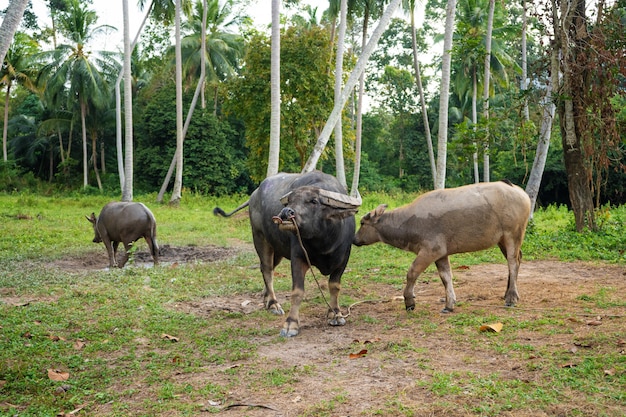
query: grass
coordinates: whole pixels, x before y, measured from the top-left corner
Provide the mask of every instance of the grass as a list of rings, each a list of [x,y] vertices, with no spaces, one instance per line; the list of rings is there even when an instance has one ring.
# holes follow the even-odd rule
[[[49,262],[96,253],[106,264],[104,247],[91,243],[93,231],[84,216],[98,211],[111,198],[99,196],[47,197],[28,194],[0,195],[0,299],[21,301],[0,303],[0,415],[51,416],[85,407],[82,415],[197,415],[200,409],[214,414],[220,409],[207,403],[225,404],[235,388],[272,395],[290,395],[299,381],[323,374],[343,362],[307,364],[299,368],[282,363],[263,364],[257,351],[297,342],[275,336],[284,318],[257,311],[246,315],[233,311],[215,311],[192,314],[172,308],[178,303],[191,303],[210,297],[258,294],[264,289],[257,273],[249,271],[258,261],[253,252],[244,252],[232,259],[213,263],[73,273],[49,267]],[[430,391],[434,397],[431,404],[416,405],[410,398],[415,393],[400,391],[388,395],[386,403],[371,406],[370,415],[424,415],[420,411],[445,412],[463,403],[463,413],[479,415],[524,414],[538,409],[549,414],[557,404],[574,398],[591,405],[603,415],[619,415],[615,410],[626,405],[626,358],[619,350],[609,348],[625,337],[623,331],[591,335],[578,342],[595,348],[581,348],[575,368],[561,366],[572,358],[565,347],[537,346],[518,339],[519,331],[548,336],[568,335],[567,315],[555,310],[523,319],[514,313],[491,313],[479,310],[459,312],[444,318],[417,311],[412,315],[383,318],[367,313],[354,320],[354,325],[407,330],[406,337],[369,345],[368,358],[380,363],[412,357],[414,370],[421,376],[413,389]],[[537,212],[524,245],[524,259],[579,260],[624,265],[626,206],[604,210],[601,230],[596,233],[575,233],[571,214],[563,207],[548,207]],[[212,214],[213,207],[235,208],[246,196],[219,198],[185,195],[181,207],[154,204],[154,194],[136,197],[150,207],[158,221],[159,242],[175,246],[228,246],[252,243],[246,215],[219,222]],[[432,368],[430,348],[414,338],[415,331],[424,339],[446,337],[490,355],[521,360],[530,371],[540,370],[545,377],[532,383],[508,378],[499,373],[481,373],[464,370],[449,372]],[[375,299],[377,285],[390,285],[400,293],[407,268],[414,255],[385,245],[377,245],[353,251],[344,284],[354,297]],[[604,287],[578,297],[576,302],[582,309],[620,309],[626,304],[614,288]],[[324,393],[327,398],[303,408],[302,415],[336,415],[349,400],[350,392],[341,389]],[[485,262],[503,262],[498,249],[454,256],[454,265],[473,265]],[[367,195],[360,216],[384,200],[392,208],[408,202],[413,196]],[[500,335],[486,334],[476,339],[475,328],[486,321],[502,321],[507,331]],[[286,294],[290,289],[288,262],[279,265],[276,291]],[[68,381],[52,381],[47,373],[51,368],[70,373]],[[310,302],[317,311],[323,302],[312,294]],[[432,274],[424,274],[422,280],[439,280]],[[363,346],[355,345],[343,350],[357,351]],[[569,415],[585,414],[571,408]],[[167,335],[178,338],[178,342],[169,341]]]

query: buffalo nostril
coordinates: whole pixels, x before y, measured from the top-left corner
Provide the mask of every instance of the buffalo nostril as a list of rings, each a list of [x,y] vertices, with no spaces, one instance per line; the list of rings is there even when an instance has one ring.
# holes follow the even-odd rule
[[[286,220],[290,219],[295,216],[295,211],[292,209],[288,207],[286,207],[282,209],[279,215],[282,220]]]

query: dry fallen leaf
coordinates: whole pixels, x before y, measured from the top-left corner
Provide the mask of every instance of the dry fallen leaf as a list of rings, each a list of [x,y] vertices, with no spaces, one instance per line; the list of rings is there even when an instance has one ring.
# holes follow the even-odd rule
[[[562,368],[573,368],[577,366],[577,364],[573,363],[566,363],[559,366]]]
[[[350,359],[354,359],[362,357],[366,355],[368,351],[365,349],[364,349],[357,353],[350,353],[349,357]]]
[[[606,369],[608,370],[604,370],[604,374],[607,376],[614,376],[615,374],[615,369]]]
[[[599,320],[593,320],[591,321],[587,321],[587,323],[586,324],[590,326],[597,326],[602,325],[602,322]]]
[[[73,344],[73,348],[76,350],[81,350],[85,347],[86,343],[80,340],[78,340]]]
[[[180,338],[166,334],[162,334],[161,337],[163,339],[168,340],[172,342],[178,342]]]
[[[47,370],[49,379],[55,381],[65,381],[69,379],[70,374],[66,372],[63,372],[59,370],[55,369],[49,369]]]
[[[498,322],[498,323],[487,324],[483,325],[479,328],[481,332],[487,332],[485,331],[491,332],[495,332],[497,333],[501,331],[503,327],[503,323]]]

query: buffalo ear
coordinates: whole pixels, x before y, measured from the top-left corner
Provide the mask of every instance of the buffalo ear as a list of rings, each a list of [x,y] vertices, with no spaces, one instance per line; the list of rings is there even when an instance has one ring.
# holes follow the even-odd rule
[[[92,212],[91,216],[89,217],[90,216],[85,216],[88,221],[93,224],[95,224],[96,220],[95,213]]]
[[[345,208],[341,209],[336,209],[332,210],[331,214],[329,217],[340,219],[344,219],[354,215],[358,212],[358,208]]]
[[[379,217],[384,213],[386,208],[387,208],[387,204],[380,204],[379,206],[370,213],[372,219],[375,220]]]

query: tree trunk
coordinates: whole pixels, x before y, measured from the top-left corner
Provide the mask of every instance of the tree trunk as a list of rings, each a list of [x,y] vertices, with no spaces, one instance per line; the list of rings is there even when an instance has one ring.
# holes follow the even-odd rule
[[[176,73],[175,81],[176,85],[176,151],[175,155],[176,159],[176,170],[173,190],[170,200],[170,204],[174,205],[178,205],[182,197],[183,158],[183,104],[182,100],[183,96],[182,85],[182,61],[181,38],[181,18],[182,0],[176,0],[175,21],[175,36],[176,40],[175,49]]]
[[[417,55],[417,46],[416,31],[414,13],[414,1],[412,9],[411,7],[410,15],[412,34],[413,61],[417,86],[419,93],[425,133],[431,169],[433,184],[434,187],[435,185],[437,174],[432,141],[426,104],[422,82],[420,67]]]
[[[477,129],[477,87],[478,83],[477,79],[476,66],[474,65],[472,69],[472,119],[473,129],[475,133]],[[478,146],[475,140],[472,145],[476,148],[472,156],[473,163],[474,179],[474,183],[479,183],[480,179],[478,161]]]
[[[456,0],[448,0],[446,10],[445,34],[442,61],[442,72],[440,92],[439,123],[437,160],[437,180],[435,185],[435,189],[441,189],[445,188],[447,153],[448,125],[449,95],[451,64],[451,59],[452,39],[454,31]]]
[[[347,0],[340,0],[340,21],[337,45],[335,68],[334,103],[336,104],[340,101],[343,72],[343,66],[344,44],[347,22]],[[335,145],[336,177],[343,186],[347,188],[347,183],[345,173],[343,150],[342,119],[340,116],[334,130]],[[355,165],[354,169],[355,173],[352,186],[353,190],[358,187],[358,169],[359,160],[355,158]],[[360,139],[357,131],[356,147],[359,151],[360,158]],[[355,177],[356,179],[356,188],[355,185]]]
[[[19,26],[26,8],[30,0],[11,0],[0,28],[0,63],[3,63],[11,43],[13,41],[13,37]]]
[[[562,4],[561,22],[557,27],[561,31],[560,36],[561,57],[563,61],[562,70],[563,75],[560,99],[557,106],[559,113],[565,167],[567,174],[569,196],[575,218],[576,227],[578,231],[582,231],[586,228],[596,230],[593,200],[593,193],[591,189],[591,171],[586,165],[586,157],[582,138],[587,128],[586,107],[584,102],[583,91],[585,87],[586,71],[573,70],[579,58],[584,59],[585,50],[588,34],[586,26],[585,7],[585,0],[576,0],[572,3]]]
[[[86,103],[80,98],[79,98],[81,113],[82,138],[83,154],[83,186],[85,189],[88,185],[88,161],[87,154],[88,156],[87,147],[86,124]]]
[[[97,138],[96,134],[92,133],[91,135],[92,139],[92,160],[94,172],[97,182],[99,190],[101,191],[103,190],[101,181],[97,165],[98,158],[97,145]]]
[[[4,114],[3,137],[2,143],[3,153],[3,161],[6,163],[8,160],[8,152],[7,145],[8,127],[9,105],[10,95],[11,83],[10,81],[7,83],[5,97]]]
[[[280,85],[280,0],[272,0],[271,49],[271,77],[270,81],[271,95],[270,137],[269,154],[268,159],[267,176],[275,175],[279,169],[280,139],[280,114],[281,108]]]
[[[548,84],[546,94],[543,101],[543,117],[540,130],[540,134],[532,167],[526,187],[526,191],[530,198],[531,202],[531,207],[530,218],[532,218],[534,212],[544,170],[551,138],[552,124],[554,119],[555,107],[552,97],[552,92],[553,86],[558,86],[559,78],[558,51],[554,46],[556,42],[553,42],[551,54],[551,79]]]
[[[486,133],[483,158],[483,178],[484,182],[490,182],[490,166],[489,157],[490,137],[488,119],[489,121],[489,108],[490,74],[491,47],[492,43],[493,20],[495,5],[495,0],[489,0],[489,11],[486,38],[486,51],[484,67],[483,94],[483,118],[486,123],[485,129]]]
[[[199,80],[190,105],[183,129],[183,143],[185,138],[200,94],[204,89],[206,78],[206,27],[207,13],[208,9],[206,0],[203,0],[203,20],[201,50],[201,71]],[[156,200],[159,204],[162,202],[165,192],[169,183],[176,164],[176,152],[173,157],[169,168],[161,187]],[[217,102],[214,109],[214,113],[217,106]]]
[[[395,11],[398,7],[402,0],[392,0],[380,20],[369,41],[358,60],[345,85],[342,91],[340,102],[335,104],[333,109],[308,160],[303,168],[302,172],[309,172],[314,170],[335,126],[341,115],[343,108],[361,75],[369,58],[374,50],[381,36],[388,24]]]
[[[128,0],[123,0],[124,36],[124,63],[123,67],[124,75],[124,109],[125,131],[124,186],[122,192],[122,201],[133,201],[133,154],[134,150],[133,141],[132,93],[131,62],[131,50],[129,22]]]

